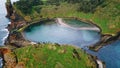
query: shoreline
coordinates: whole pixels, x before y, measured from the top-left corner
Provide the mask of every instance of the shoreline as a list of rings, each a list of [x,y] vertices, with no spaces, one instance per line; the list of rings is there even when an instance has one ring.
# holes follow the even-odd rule
[[[8,39],[6,40],[8,43],[7,43],[8,45],[11,44],[12,41],[12,46],[14,44],[14,46],[16,46],[16,47],[22,47],[22,46],[26,46],[22,44],[21,45],[19,45],[18,46],[16,45],[17,43],[19,44],[23,42],[27,42],[27,43],[30,43],[25,40],[24,37],[22,36],[21,32],[19,32],[18,33],[15,31],[16,33],[14,34],[14,30],[13,33],[11,32],[15,28],[19,29],[21,27],[20,25],[22,24],[15,24],[16,23],[16,21],[14,21],[15,19],[12,19],[10,18],[12,20],[11,25],[8,26],[8,29],[10,32]],[[102,35],[102,38],[104,38],[106,36],[107,38],[105,38],[104,40],[101,39],[102,41],[99,41],[99,43],[97,43],[99,47],[100,46],[100,48],[101,48],[106,45],[106,42],[111,42],[111,40],[109,41],[109,40],[112,36],[107,36],[106,35],[104,36]],[[80,19],[80,18],[76,18],[77,19],[81,21],[83,21],[84,19],[85,21],[89,21],[90,23],[93,23],[94,25],[97,25],[94,23],[88,20],[85,20],[84,18],[83,20]],[[25,28],[27,28],[28,26],[32,25],[33,23],[30,24],[28,25],[28,24],[26,24],[22,26],[23,27],[26,26]],[[105,44],[102,46],[102,45],[99,45],[104,42]],[[100,33],[101,33],[101,28],[98,26],[97,27],[100,28]],[[16,25],[18,25],[18,27],[15,27]],[[102,64],[99,62],[100,65]],[[12,14],[15,15],[15,13]],[[106,39],[108,40],[108,41],[106,41]],[[75,18],[74,16],[73,18]],[[23,21],[22,23],[24,23]],[[97,50],[99,50],[99,48]],[[92,46],[95,47],[95,46]],[[16,43],[16,42],[18,42]],[[16,16],[15,17],[16,17]],[[21,21],[20,21],[21,22]],[[18,23],[18,22],[17,22]],[[26,25],[27,25],[27,26]],[[109,39],[108,39],[109,38]],[[104,42],[105,41],[105,42]],[[114,42],[114,41],[113,41]],[[10,43],[9,43],[10,42]],[[108,43],[107,43],[108,44]]]
[[[91,30],[100,32],[100,29],[94,26],[95,27],[81,27],[77,28],[79,27],[76,28],[69,25],[65,23],[62,19],[63,18],[56,18],[56,23],[57,23],[65,27],[67,27],[77,30]]]
[[[113,37],[113,35],[107,34],[102,35],[101,39],[100,40],[100,41],[95,44],[88,47],[89,49],[96,52],[100,50],[99,49],[103,48],[104,46],[108,46],[107,45],[112,43],[118,40],[120,40],[120,32],[116,33]]]
[[[11,31],[13,30],[10,28],[12,25],[11,25],[7,27],[9,28],[7,29],[11,32],[10,33],[8,38],[7,41],[11,43],[7,43],[11,45],[12,43],[12,45],[18,47],[16,48],[27,46],[24,44],[19,45],[19,44],[24,42],[28,44],[32,44],[32,42],[27,40],[26,41],[22,34],[22,33],[21,31],[18,35],[22,36],[19,38],[17,38],[17,35],[15,39],[9,40],[8,39],[10,39],[10,35],[12,37]],[[96,59],[91,57],[91,58],[96,64],[97,65],[99,65],[99,62],[98,64]],[[23,30],[29,26],[37,23],[38,22],[34,23],[33,23],[25,25],[26,26]],[[14,21],[11,23],[16,23]],[[24,26],[23,25],[23,27],[24,27]],[[14,34],[14,33],[13,32],[13,34]],[[19,41],[19,39],[20,39],[20,40]],[[15,41],[12,41],[13,40]],[[34,43],[33,42],[33,44],[34,44]],[[89,53],[89,55],[90,55],[90,54]],[[101,64],[102,64],[102,63],[101,62]],[[97,67],[98,67],[99,66],[97,66]]]
[[[1,40],[2,42],[0,46],[4,46],[5,41],[7,38],[9,33],[8,29],[4,28],[6,29],[1,29],[0,31],[5,31],[6,33],[6,34]]]
[[[15,44],[15,45],[13,43],[19,42],[18,43],[23,43],[23,42],[27,42],[28,44],[36,44],[36,43],[33,43],[31,41],[25,40],[25,38],[23,36],[21,31],[20,34],[22,37],[21,38],[23,38],[22,40],[17,40],[20,39],[18,38],[15,40],[16,42],[12,42],[12,45],[17,47],[18,49],[19,47],[23,47],[27,45],[21,45],[21,46]],[[90,56],[91,57],[92,61],[96,63],[96,66],[100,64],[97,63],[96,59],[95,59]],[[26,25],[29,26],[36,23],[32,23],[30,25]],[[9,37],[11,36],[11,34],[9,34]],[[11,40],[9,40],[9,42],[11,42]],[[11,43],[7,43],[11,45]],[[25,27],[26,29],[27,27]],[[9,29],[11,31],[11,29]],[[90,54],[87,54],[90,55]],[[14,22],[13,22],[14,23]],[[24,27],[24,26],[23,26]],[[8,40],[7,41],[8,41]]]

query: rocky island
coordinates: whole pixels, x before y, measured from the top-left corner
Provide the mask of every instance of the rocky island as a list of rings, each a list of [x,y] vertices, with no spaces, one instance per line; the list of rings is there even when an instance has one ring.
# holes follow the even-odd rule
[[[40,22],[43,21],[48,21],[59,17],[62,18],[71,18],[79,20],[85,22],[90,23],[99,28],[95,29],[98,31],[100,30],[99,34],[100,33],[102,33],[100,41],[93,45],[88,47],[92,50],[97,51],[104,46],[113,42],[114,42],[120,38],[119,25],[118,27],[120,21],[119,20],[117,16],[115,17],[117,17],[116,21],[117,25],[111,26],[112,23],[110,23],[104,24],[107,27],[103,27],[103,24],[101,24],[103,21],[97,21],[99,20],[103,20],[95,15],[103,16],[98,12],[100,11],[104,12],[104,9],[100,7],[96,8],[98,4],[101,4],[104,8],[106,4],[104,5],[102,0],[95,2],[96,4],[89,7],[94,8],[92,9],[87,9],[80,7],[76,7],[81,9],[78,10],[80,11],[84,11],[82,12],[75,11],[79,9],[73,8],[77,6],[78,6],[77,1],[75,2],[71,0],[72,1],[68,1],[68,3],[54,1],[40,0],[33,1],[26,3],[28,1],[26,0],[21,1],[23,0],[18,1],[12,5],[10,0],[7,0],[6,5],[7,13],[7,17],[11,20],[11,24],[8,25],[9,35],[5,42],[6,47],[1,47],[0,50],[0,52],[3,57],[5,64],[4,62],[4,67],[7,68],[20,68],[18,67],[25,68],[37,68],[44,67],[49,68],[47,67],[54,68],[78,68],[105,68],[105,67],[104,63],[103,65],[100,63],[103,63],[96,58],[98,57],[95,57],[87,53],[81,49],[77,47],[67,45],[67,44],[62,45],[57,43],[49,43],[44,42],[40,43],[35,43],[25,39],[23,33],[24,30],[30,26]],[[66,10],[62,11],[64,9],[68,7],[68,6],[72,6]],[[94,15],[90,15],[88,12],[94,13]],[[111,31],[107,31],[110,27]],[[104,22],[105,23],[106,21],[108,22],[107,18]],[[108,21],[110,22],[114,21],[112,20]],[[71,4],[74,3],[74,5]],[[106,18],[108,17],[106,16],[105,16]],[[85,15],[87,14],[88,16]]]

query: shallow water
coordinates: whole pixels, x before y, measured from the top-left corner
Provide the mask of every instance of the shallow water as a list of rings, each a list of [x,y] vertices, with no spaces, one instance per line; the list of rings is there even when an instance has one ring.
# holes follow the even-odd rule
[[[64,19],[65,22],[70,25],[74,27],[93,27],[95,26],[89,23],[84,22],[74,19]]]

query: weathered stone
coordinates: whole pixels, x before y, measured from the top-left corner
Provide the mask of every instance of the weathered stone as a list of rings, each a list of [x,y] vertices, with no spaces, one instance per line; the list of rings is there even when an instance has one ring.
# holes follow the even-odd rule
[[[120,32],[117,33],[117,34],[113,36],[111,35],[105,34],[107,35],[102,35],[102,37],[99,42],[98,42],[92,46],[89,46],[90,49],[94,51],[97,51],[104,46],[105,46],[112,43],[113,42],[114,42],[119,39],[120,39]]]
[[[10,16],[11,16],[13,12],[13,8],[10,0],[7,0],[6,4],[4,5],[6,5],[7,13],[7,17],[10,18]]]
[[[1,55],[2,54],[4,61],[4,68],[14,68],[16,66],[17,62],[16,56],[15,55],[10,49],[6,48],[1,48],[0,51]]]

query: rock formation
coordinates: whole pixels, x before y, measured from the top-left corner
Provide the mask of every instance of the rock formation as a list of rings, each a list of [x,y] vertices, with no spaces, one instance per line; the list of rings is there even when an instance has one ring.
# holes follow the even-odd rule
[[[5,3],[7,11],[7,17],[10,18],[10,16],[11,16],[13,12],[13,8],[11,2],[11,0],[7,0],[7,2]]]
[[[16,66],[17,62],[16,56],[15,55],[10,49],[6,48],[0,48],[0,55],[1,53],[4,61],[4,67],[2,68],[14,68]]]
[[[18,15],[12,6],[11,1],[12,0],[6,0],[8,1],[4,4],[6,4],[7,16],[10,20],[12,22],[8,25],[7,29],[8,27],[9,35],[5,42],[5,45],[8,45],[11,44],[9,45],[13,44],[11,45],[18,47],[20,47],[24,44],[17,44],[22,42],[26,41],[25,40],[22,35],[21,32],[17,31],[22,27],[26,25],[26,24],[25,20],[20,16]],[[18,43],[18,41],[19,41],[19,42]]]
[[[104,35],[103,34],[101,40],[92,46],[88,47],[92,50],[95,51],[97,51],[104,46],[105,46],[114,42],[120,39],[120,32],[118,32],[118,34],[117,32],[115,36],[113,36],[108,34]]]

